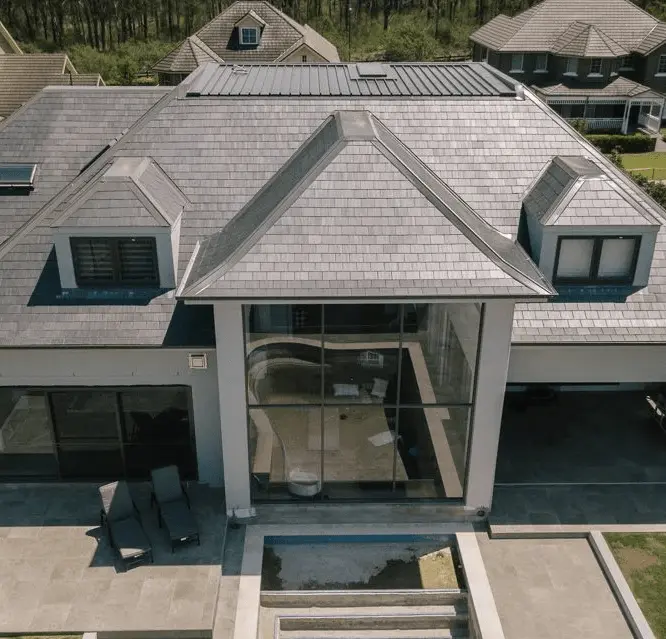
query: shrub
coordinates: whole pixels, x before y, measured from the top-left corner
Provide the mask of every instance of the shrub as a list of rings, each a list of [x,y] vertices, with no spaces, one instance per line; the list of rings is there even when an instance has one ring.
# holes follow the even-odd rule
[[[589,134],[585,137],[600,150],[604,153],[610,153],[615,150],[621,153],[633,153],[654,152],[657,139],[644,135],[599,134]]]
[[[427,26],[417,22],[404,20],[395,15],[390,24],[385,41],[385,50],[387,59],[391,61],[424,61],[431,60],[438,54],[439,44]]]
[[[588,125],[586,120],[581,119],[570,120],[569,124],[578,132],[582,134],[586,134],[588,129]]]

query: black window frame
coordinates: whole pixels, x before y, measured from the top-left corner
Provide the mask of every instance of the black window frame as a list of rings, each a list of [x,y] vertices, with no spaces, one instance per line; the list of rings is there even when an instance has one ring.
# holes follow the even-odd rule
[[[138,287],[159,287],[160,283],[159,268],[156,238],[152,236],[76,236],[70,238],[70,247],[75,278],[78,287],[84,288],[107,287],[127,288]],[[122,274],[122,261],[120,255],[120,241],[134,241],[136,240],[149,241],[153,259],[153,271],[151,277],[143,280],[124,281]],[[108,280],[96,279],[92,280],[82,277],[77,258],[77,246],[90,241],[98,242],[103,241],[109,243],[112,269],[112,279]]]
[[[558,237],[553,274],[553,283],[558,284],[590,285],[599,284],[632,284],[634,280],[642,238],[640,235],[611,235],[605,236],[576,235],[572,236],[562,236]],[[634,240],[634,250],[629,275],[622,277],[599,277],[598,272],[602,249],[604,241],[613,239]],[[558,273],[561,250],[563,240],[594,240],[588,277],[559,277]]]

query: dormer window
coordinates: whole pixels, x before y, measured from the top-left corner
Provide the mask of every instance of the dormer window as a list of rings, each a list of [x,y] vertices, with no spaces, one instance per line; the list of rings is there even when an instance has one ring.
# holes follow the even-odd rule
[[[534,73],[547,73],[548,67],[548,53],[541,53],[536,55]]]
[[[566,68],[565,75],[570,76],[577,76],[578,70],[578,58],[573,57],[569,57],[566,61]]]
[[[76,283],[80,287],[121,287],[125,286],[142,287],[159,287],[159,277],[156,242],[154,237],[71,237],[70,242]]]
[[[259,35],[257,27],[241,27],[240,32],[240,39],[241,45],[246,46],[250,46],[257,45],[259,41]]]
[[[631,56],[624,56],[619,59],[619,71],[626,71],[633,70],[633,64]]]
[[[640,236],[618,237],[559,237],[555,265],[555,283],[581,284],[629,284],[633,283],[640,244]]]
[[[523,73],[524,54],[520,53],[511,55],[511,64],[510,73]]]

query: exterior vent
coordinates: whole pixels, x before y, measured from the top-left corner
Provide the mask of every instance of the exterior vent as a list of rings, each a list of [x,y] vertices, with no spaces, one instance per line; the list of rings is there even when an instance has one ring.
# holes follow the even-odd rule
[[[206,353],[190,353],[188,356],[189,364],[189,368],[195,370],[203,370],[207,369],[207,357]]]

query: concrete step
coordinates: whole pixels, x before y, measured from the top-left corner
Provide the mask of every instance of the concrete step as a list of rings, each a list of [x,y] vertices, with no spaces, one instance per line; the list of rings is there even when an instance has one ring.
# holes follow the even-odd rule
[[[343,630],[330,630],[318,631],[306,630],[284,631],[280,632],[279,639],[469,639],[469,635],[466,630],[438,629],[396,630],[379,630],[374,629],[353,631]]]
[[[316,608],[276,611],[279,622],[280,631],[308,630],[312,631],[331,630],[408,630],[458,628],[467,627],[468,621],[467,607],[465,602],[453,605],[433,606],[399,606]]]
[[[414,606],[433,606],[461,603],[465,604],[467,600],[467,591],[456,589],[445,590],[426,589],[422,590],[375,590],[343,591],[339,590],[325,591],[261,591],[261,606],[268,607],[301,608],[321,607],[325,608],[336,607]]]

